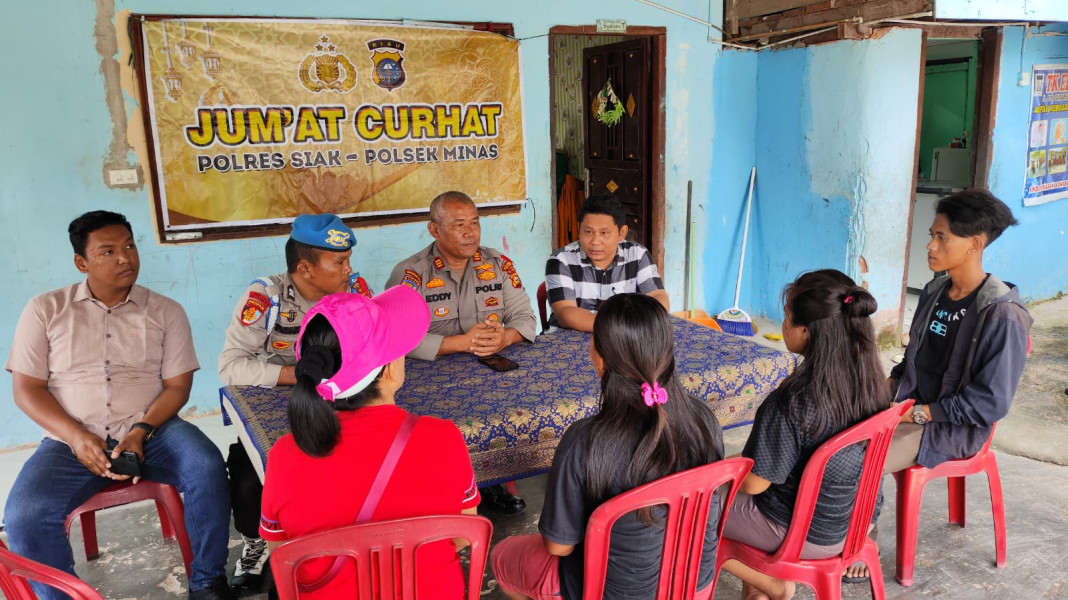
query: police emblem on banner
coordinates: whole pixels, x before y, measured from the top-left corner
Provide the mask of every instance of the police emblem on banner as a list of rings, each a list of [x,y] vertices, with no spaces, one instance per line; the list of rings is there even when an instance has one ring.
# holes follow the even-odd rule
[[[371,52],[370,60],[373,64],[372,79],[376,85],[390,92],[395,89],[403,86],[406,80],[406,74],[402,64],[404,60],[403,54],[405,43],[390,39],[378,39],[367,42],[367,47]]]
[[[357,72],[353,64],[345,55],[336,52],[337,48],[326,35],[322,35],[315,46],[315,52],[307,54],[301,62],[299,69],[299,78],[302,85],[311,92],[316,93],[328,90],[343,93],[351,91],[357,83]]]

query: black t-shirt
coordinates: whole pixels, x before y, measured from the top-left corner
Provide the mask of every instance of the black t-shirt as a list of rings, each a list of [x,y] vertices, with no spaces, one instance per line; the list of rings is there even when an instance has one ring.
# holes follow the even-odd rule
[[[767,490],[753,497],[755,505],[765,516],[785,527],[789,527],[796,499],[801,476],[808,461],[819,446],[839,432],[833,431],[817,436],[808,435],[800,429],[800,421],[788,418],[778,405],[780,390],[771,393],[757,411],[750,435],[741,454],[754,460],[753,473],[771,482]],[[863,465],[865,449],[863,445],[856,444],[842,449],[829,460],[823,477],[807,541],[819,545],[833,545],[843,541],[847,532]],[[800,418],[801,410],[799,405],[794,418]],[[816,410],[810,405],[806,410]]]
[[[564,434],[555,453],[547,484],[543,509],[539,523],[539,531],[547,539],[559,544],[577,546],[571,554],[560,559],[559,570],[562,597],[568,600],[580,600],[583,592],[584,559],[583,546],[587,522],[596,506],[586,503],[584,491],[586,464],[587,437],[592,416],[574,422]],[[663,527],[647,526],[632,513],[619,518],[612,530],[604,599],[646,600],[655,598],[663,546]],[[698,584],[699,591],[712,581],[717,542],[716,531],[720,507],[718,494],[712,499]],[[653,510],[653,516],[662,524],[666,509]],[[613,488],[612,496],[628,490]],[[718,447],[722,448],[722,440],[717,440]]]
[[[930,404],[939,401],[943,377],[948,367],[956,334],[960,328],[960,324],[970,313],[974,313],[973,307],[979,288],[960,300],[951,300],[948,295],[949,285],[938,296],[926,328],[927,330],[917,351],[915,362],[917,373],[916,399],[918,404]]]

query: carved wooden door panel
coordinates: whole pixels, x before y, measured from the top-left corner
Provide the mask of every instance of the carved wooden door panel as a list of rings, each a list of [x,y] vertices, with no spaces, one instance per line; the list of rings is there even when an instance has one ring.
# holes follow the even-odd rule
[[[649,247],[651,240],[650,145],[650,51],[648,38],[636,38],[618,43],[588,48],[583,51],[584,64],[583,83],[586,108],[584,112],[585,154],[589,196],[611,193],[623,203],[630,232],[628,238]],[[623,114],[619,122],[610,126],[596,120],[597,98],[608,79],[623,108]]]

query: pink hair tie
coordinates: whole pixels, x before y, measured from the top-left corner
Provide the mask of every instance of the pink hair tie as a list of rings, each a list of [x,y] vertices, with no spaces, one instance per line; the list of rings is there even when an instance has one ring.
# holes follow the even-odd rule
[[[651,407],[655,404],[663,404],[667,402],[668,398],[668,394],[666,390],[659,386],[658,382],[654,382],[652,386],[647,383],[643,383],[641,386],[644,402],[646,406]]]
[[[853,295],[848,295],[844,298],[843,303],[847,304],[851,303],[854,299]]]

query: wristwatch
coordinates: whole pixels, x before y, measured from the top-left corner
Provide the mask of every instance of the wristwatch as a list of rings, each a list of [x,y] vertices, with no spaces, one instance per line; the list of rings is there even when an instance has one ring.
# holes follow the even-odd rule
[[[146,433],[143,442],[147,443],[153,436],[157,428],[150,424],[143,422],[137,422],[131,426],[131,429],[143,429]]]
[[[927,424],[930,420],[926,414],[921,407],[918,406],[914,408],[912,415],[914,423],[922,425]]]

